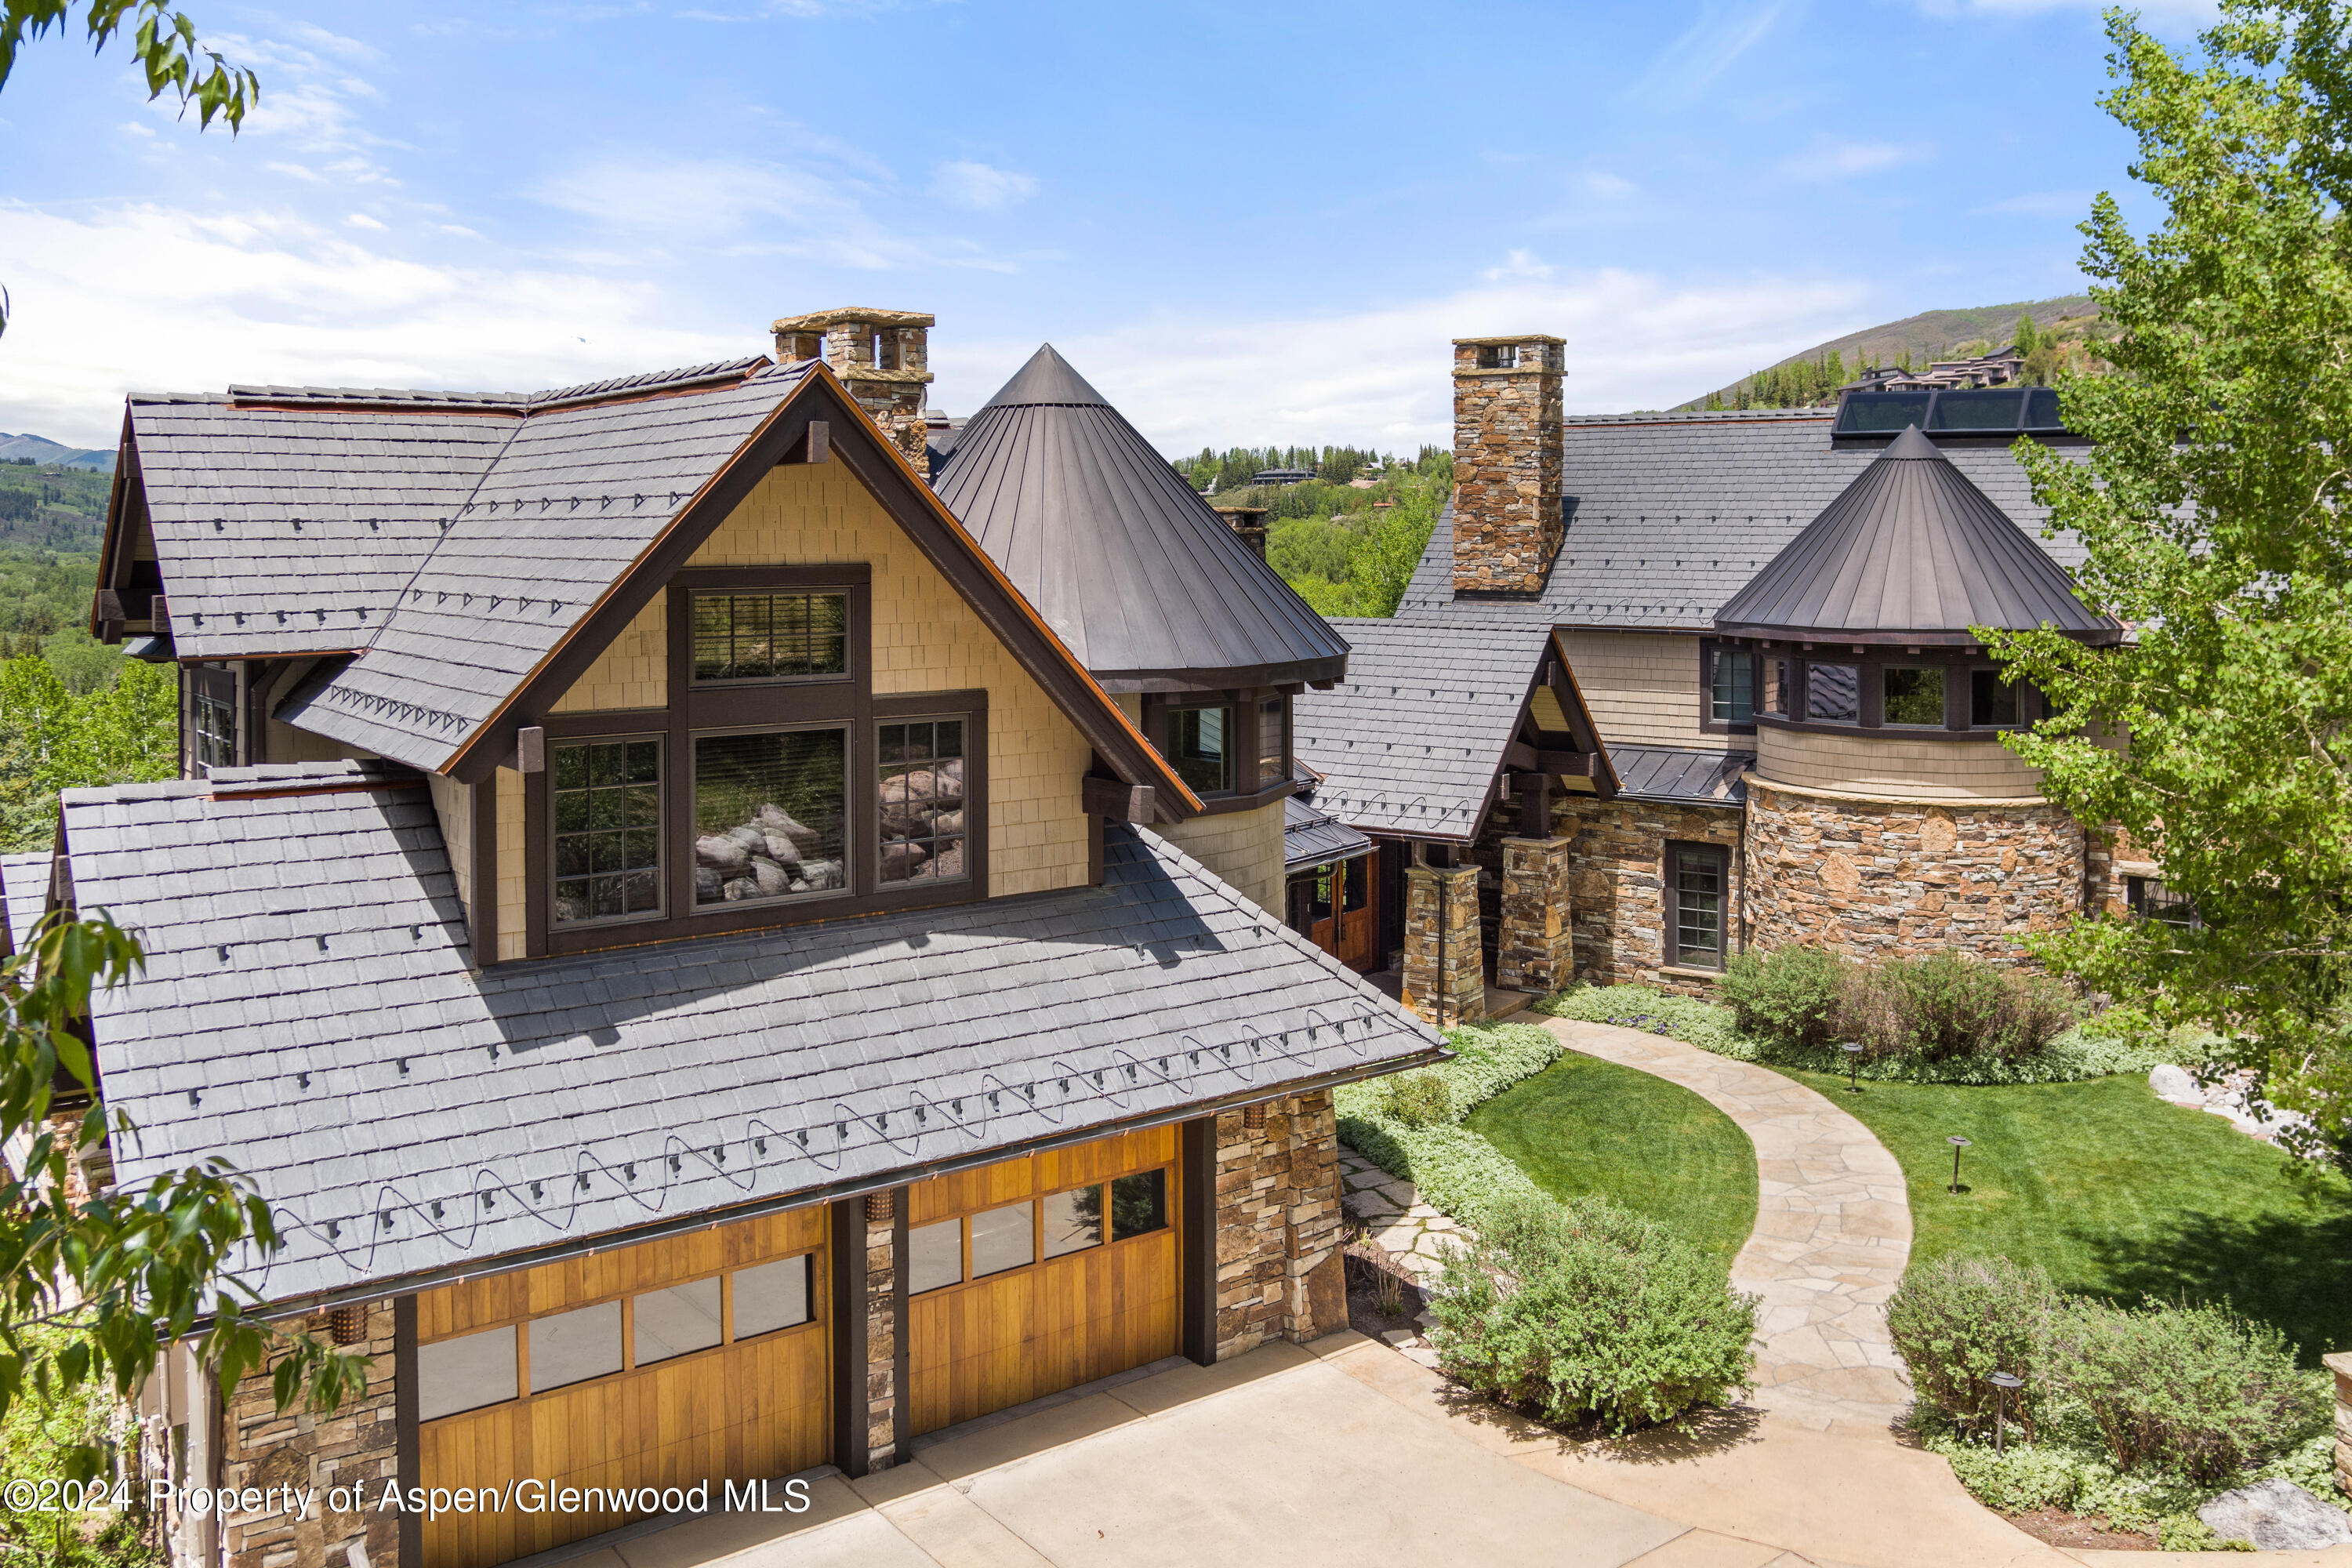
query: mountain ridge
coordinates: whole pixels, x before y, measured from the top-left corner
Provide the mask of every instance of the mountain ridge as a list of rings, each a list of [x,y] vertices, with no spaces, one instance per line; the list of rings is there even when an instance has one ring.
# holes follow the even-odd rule
[[[72,448],[37,435],[0,433],[0,461],[16,461],[29,457],[37,464],[49,464],[106,471],[112,468],[115,455],[111,450]]]

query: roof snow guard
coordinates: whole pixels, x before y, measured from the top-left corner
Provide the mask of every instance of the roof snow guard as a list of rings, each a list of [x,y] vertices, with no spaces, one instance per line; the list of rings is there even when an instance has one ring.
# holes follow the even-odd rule
[[[1831,504],[1717,612],[1714,624],[1718,634],[1797,638],[1824,637],[1857,643],[1963,645],[1975,642],[1974,626],[2022,630],[2048,626],[2090,643],[2114,643],[2122,637],[2119,624],[2087,608],[2075,596],[2066,574],[1927,437],[1912,426],[1897,437]]]
[[[1163,839],[1122,824],[1105,828],[1101,885],[814,926],[680,941],[622,963],[608,952],[473,968],[450,860],[421,777],[378,764],[325,763],[220,770],[210,779],[64,791],[65,832],[78,900],[142,932],[148,960],[140,977],[92,998],[91,1028],[110,1103],[135,1118],[141,1137],[114,1156],[124,1190],[215,1153],[248,1172],[278,1215],[286,1251],[246,1274],[272,1301],[306,1306],[439,1282],[486,1259],[551,1256],[883,1186],[1055,1145],[1444,1058],[1441,1038]]]
[[[1051,347],[1046,344],[967,423],[933,484],[938,495],[1102,685],[1116,690],[1188,690],[1332,681],[1344,676],[1349,645],[1249,549],[1130,425]]]

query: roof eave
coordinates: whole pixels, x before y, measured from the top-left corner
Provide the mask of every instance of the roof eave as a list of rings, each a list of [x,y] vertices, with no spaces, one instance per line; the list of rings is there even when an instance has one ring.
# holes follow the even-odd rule
[[[1150,668],[1089,671],[1105,691],[1166,693],[1209,691],[1342,681],[1346,678],[1347,656],[1344,652],[1319,659],[1221,668]]]
[[[1865,647],[1981,647],[1984,641],[1975,628],[1851,628],[1721,622],[1713,626],[1713,635],[1767,640]],[[2090,646],[2109,646],[2123,641],[2123,628],[2115,625],[2087,627],[2044,626],[2032,627],[1998,627],[1993,629],[2015,631],[2053,630]]]

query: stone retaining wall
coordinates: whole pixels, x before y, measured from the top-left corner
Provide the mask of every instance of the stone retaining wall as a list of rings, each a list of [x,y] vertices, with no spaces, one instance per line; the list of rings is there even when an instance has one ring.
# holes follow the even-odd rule
[[[1746,906],[1751,943],[1766,949],[1794,942],[1817,942],[1858,959],[1957,949],[2004,964],[2025,960],[2024,937],[2057,928],[2084,907],[2088,846],[2083,828],[2061,808],[2045,803],[1892,803],[1786,788],[1752,777],[1749,783]]]
[[[1250,1128],[1243,1110],[1219,1114],[1215,1130],[1216,1355],[1221,1360],[1244,1353],[1270,1338],[1304,1342],[1347,1326],[1336,1117],[1329,1090],[1264,1101],[1262,1127]]]
[[[2335,1400],[2335,1472],[2338,1488],[2347,1493],[2352,1493],[2352,1352],[2339,1352],[2323,1357],[2323,1363],[2333,1375]]]

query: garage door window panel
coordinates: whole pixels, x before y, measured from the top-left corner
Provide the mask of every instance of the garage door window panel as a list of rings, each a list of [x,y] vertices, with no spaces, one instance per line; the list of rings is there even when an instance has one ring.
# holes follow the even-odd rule
[[[911,1228],[908,1233],[908,1289],[910,1294],[919,1294],[962,1282],[963,1278],[962,1220],[958,1218]]]
[[[644,1366],[722,1343],[722,1287],[718,1276],[635,1296],[632,1302],[632,1337],[635,1365]]]
[[[418,1419],[427,1421],[513,1400],[520,1395],[515,1327],[510,1325],[417,1346]]]
[[[1164,1167],[1120,1177],[1111,1183],[1112,1241],[1117,1242],[1166,1229],[1169,1220],[1167,1206],[1167,1173]]]
[[[730,1278],[733,1341],[739,1342],[813,1321],[813,1272],[809,1255],[801,1255],[735,1271]]]
[[[1105,1238],[1103,1189],[1098,1184],[1051,1194],[1043,1200],[1043,1254],[1048,1260],[1102,1245]]]
[[[621,1305],[617,1300],[531,1320],[529,1326],[530,1392],[537,1394],[615,1373],[623,1370]]]
[[[1024,1202],[1019,1205],[985,1211],[971,1216],[969,1221],[971,1240],[971,1276],[975,1279],[1035,1262],[1035,1205]]]

